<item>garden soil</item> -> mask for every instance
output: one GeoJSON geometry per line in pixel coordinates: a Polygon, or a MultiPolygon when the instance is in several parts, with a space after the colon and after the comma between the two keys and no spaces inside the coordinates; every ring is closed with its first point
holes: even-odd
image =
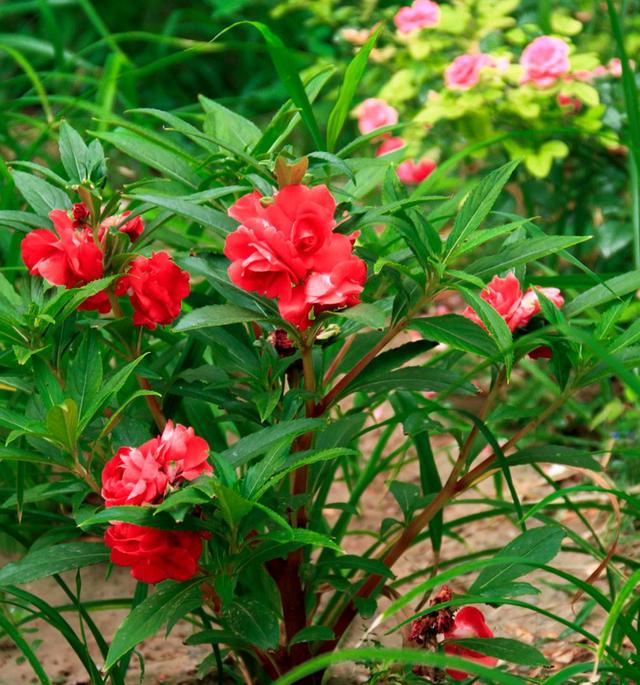
{"type": "MultiPolygon", "coordinates": [[[[591,658],[590,654],[576,636],[556,641],[563,628],[538,614],[515,607],[487,608],[483,611],[495,634],[538,644],[549,659],[551,669],[591,658]]],[[[139,648],[145,663],[144,685],[189,685],[218,682],[210,678],[203,680],[197,678],[196,666],[209,652],[207,646],[185,646],[182,641],[192,633],[192,626],[186,622],[180,622],[167,638],[161,634],[145,641],[139,648]]],[[[83,685],[89,682],[78,659],[59,635],[42,621],[36,621],[26,639],[37,646],[37,654],[55,685],[83,685]]],[[[444,559],[479,550],[501,546],[517,535],[517,529],[503,518],[487,518],[468,523],[457,529],[458,540],[445,539],[442,553],[444,559]]],[[[82,599],[114,599],[131,596],[134,584],[126,569],[114,568],[109,580],[105,581],[106,568],[97,566],[82,571],[82,599]]],[[[399,515],[396,504],[384,481],[378,480],[369,494],[360,517],[354,521],[353,530],[378,529],[381,519],[399,515]]],[[[23,685],[36,682],[31,667],[20,658],[20,653],[8,639],[0,643],[0,685],[23,685]]],[[[571,596],[538,578],[539,596],[526,599],[565,617],[575,616],[582,603],[572,606],[571,596]]],[[[349,646],[367,640],[397,647],[403,640],[399,632],[390,637],[383,635],[389,626],[379,626],[369,633],[369,625],[358,622],[348,637],[349,646]]],[[[394,569],[399,577],[422,570],[432,562],[427,542],[411,549],[394,569]]],[[[538,475],[525,469],[518,469],[516,485],[523,501],[539,499],[549,488],[538,475]]],[[[584,555],[563,552],[556,560],[558,566],[585,579],[595,570],[584,555]]],[[[28,584],[27,589],[55,605],[67,604],[67,598],[53,581],[49,579],[28,584]]],[[[92,614],[107,640],[111,638],[126,614],[124,610],[106,610],[92,614]]],[[[366,682],[366,673],[351,665],[335,667],[330,679],[331,685],[347,685],[366,682]]],[[[345,539],[344,548],[349,553],[361,553],[370,543],[370,538],[351,534],[345,539]]],[[[456,518],[482,510],[481,504],[455,504],[446,510],[447,518],[456,518]]],[[[608,539],[607,528],[612,527],[612,522],[597,511],[592,511],[593,526],[608,539]]],[[[570,470],[550,466],[549,475],[568,484],[577,477],[570,470]]],[[[133,658],[127,678],[127,685],[141,682],[138,659],[133,658]]],[[[347,489],[337,482],[330,502],[347,501],[347,489]]],[[[564,523],[581,531],[580,521],[573,520],[573,514],[564,510],[564,523]]],[[[594,615],[587,624],[596,634],[603,615],[594,615]]],[[[470,578],[460,577],[452,585],[453,590],[463,590],[470,578]]],[[[405,472],[418,482],[418,468],[413,463],[405,472]]],[[[69,613],[66,618],[77,628],[76,615],[69,613]]],[[[96,663],[100,663],[99,651],[92,645],[96,663]]],[[[74,587],[74,573],[69,573],[66,580],[74,587]]],[[[492,487],[490,480],[481,486],[486,491],[492,487]]],[[[388,600],[382,599],[378,608],[383,609],[388,600]]],[[[477,499],[482,495],[480,491],[469,499],[477,499]]],[[[443,462],[448,449],[443,445],[443,462]]]]}

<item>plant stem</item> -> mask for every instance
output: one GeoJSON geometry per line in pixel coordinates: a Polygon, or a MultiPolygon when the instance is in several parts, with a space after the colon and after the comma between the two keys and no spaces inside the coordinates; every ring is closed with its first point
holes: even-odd
{"type": "MultiPolygon", "coordinates": [[[[157,427],[159,431],[163,431],[167,422],[161,407],[155,396],[145,396],[145,399],[157,427]]],[[[123,318],[124,315],[113,286],[110,286],[107,290],[107,294],[115,317],[118,319],[123,318]]],[[[128,344],[129,358],[133,360],[139,357],[140,353],[142,337],[142,331],[140,328],[140,333],[135,347],[128,344]]],[[[136,378],[140,388],[143,390],[152,390],[151,386],[148,380],[137,373],[136,378]]]]}
{"type": "Polygon", "coordinates": [[[351,370],[344,375],[315,407],[314,416],[320,416],[325,412],[351,383],[369,364],[404,327],[409,319],[405,317],[389,329],[381,339],[355,364],[351,370]]]}

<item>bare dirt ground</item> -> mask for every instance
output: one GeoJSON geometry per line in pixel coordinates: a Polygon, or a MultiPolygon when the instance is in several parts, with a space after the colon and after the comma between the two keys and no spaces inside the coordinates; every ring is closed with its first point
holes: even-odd
{"type": "MultiPolygon", "coordinates": [[[[549,659],[552,668],[587,659],[590,654],[578,641],[575,635],[563,640],[556,640],[564,628],[537,614],[514,607],[486,608],[482,609],[495,634],[539,644],[549,659]]],[[[159,635],[144,642],[139,649],[145,660],[145,685],[191,685],[209,682],[196,679],[196,665],[209,653],[206,646],[190,647],[182,643],[192,630],[188,623],[180,622],[169,636],[159,635]]],[[[89,681],[78,659],[58,634],[41,620],[31,624],[38,630],[27,636],[30,642],[41,641],[36,651],[54,684],[61,685],[81,685],[89,681]]],[[[464,525],[458,529],[459,540],[445,539],[442,552],[443,560],[474,551],[502,546],[518,534],[515,526],[501,518],[489,518],[464,525]]],[[[133,583],[126,570],[115,568],[109,580],[105,583],[105,567],[91,567],[83,571],[83,599],[105,599],[131,596],[133,583]]],[[[397,506],[384,481],[378,480],[364,501],[362,514],[353,524],[354,529],[378,529],[380,521],[387,516],[398,516],[397,506]]],[[[29,664],[21,661],[19,652],[10,641],[0,642],[0,685],[19,685],[36,682],[29,664]]],[[[574,616],[582,603],[572,606],[570,596],[541,579],[537,584],[542,594],[526,600],[567,617],[574,616]]],[[[394,570],[399,578],[424,569],[431,561],[427,543],[414,547],[399,561],[394,570]]],[[[535,472],[520,469],[516,475],[518,491],[524,501],[538,498],[549,490],[535,472]]],[[[586,579],[595,568],[595,562],[580,554],[562,553],[555,563],[561,568],[586,579]]],[[[26,586],[30,590],[54,605],[68,602],[54,581],[44,580],[26,586]]],[[[120,610],[94,612],[95,621],[109,641],[126,613],[120,610]]],[[[364,674],[350,665],[335,668],[331,678],[332,685],[363,682],[364,674]]],[[[347,537],[344,546],[349,553],[361,553],[370,543],[370,538],[353,535],[347,537]]],[[[447,509],[445,516],[450,520],[479,510],[479,505],[455,504],[447,509]]],[[[389,626],[381,626],[369,638],[380,639],[390,646],[398,645],[402,637],[397,633],[390,638],[382,637],[389,626]]],[[[348,644],[358,644],[366,633],[368,627],[361,622],[353,627],[348,644]]],[[[346,502],[347,491],[344,485],[337,481],[330,502],[346,502]]],[[[598,531],[605,531],[613,522],[593,511],[593,521],[598,531]]],[[[140,671],[134,658],[127,680],[131,685],[140,682],[140,671]]],[[[418,480],[417,466],[410,464],[403,471],[402,480],[418,480]]],[[[563,514],[562,522],[580,531],[581,527],[570,512],[563,514]]],[[[556,479],[575,477],[571,472],[554,467],[551,473],[556,479]]],[[[586,626],[597,633],[603,617],[596,614],[586,626]]],[[[470,579],[461,577],[451,584],[454,590],[463,590],[470,579]]],[[[78,625],[75,615],[70,612],[67,617],[74,627],[78,625]]],[[[488,480],[481,488],[488,494],[492,489],[488,480]]],[[[99,651],[93,645],[96,663],[100,663],[99,651]]],[[[443,448],[442,461],[446,466],[447,457],[443,448]]],[[[74,587],[74,576],[70,573],[69,582],[74,587]]],[[[378,609],[384,608],[386,600],[382,599],[378,609]]]]}

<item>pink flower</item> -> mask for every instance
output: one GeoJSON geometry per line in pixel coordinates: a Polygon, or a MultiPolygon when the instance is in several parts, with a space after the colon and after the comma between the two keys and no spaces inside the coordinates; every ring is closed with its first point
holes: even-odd
{"type": "Polygon", "coordinates": [[[398,111],[384,100],[377,98],[370,98],[362,102],[357,111],[359,131],[363,134],[368,134],[380,128],[396,124],[398,121],[398,111]]]}
{"type": "Polygon", "coordinates": [[[423,28],[436,26],[440,20],[440,8],[438,4],[429,0],[414,0],[411,6],[401,8],[396,14],[394,18],[394,22],[399,32],[406,34],[423,28]]]}
{"type": "Polygon", "coordinates": [[[376,157],[384,155],[392,152],[398,149],[400,149],[406,145],[405,141],[400,137],[389,137],[379,146],[375,153],[376,157]]]}
{"type": "MultiPolygon", "coordinates": [[[[540,312],[540,304],[536,292],[531,288],[523,295],[519,281],[511,271],[505,278],[494,276],[485,290],[481,292],[480,297],[491,305],[502,317],[512,332],[517,328],[525,326],[533,316],[540,312]]],[[[564,300],[558,288],[538,288],[539,291],[559,308],[563,305],[564,300]]],[[[484,328],[482,321],[471,307],[467,307],[461,314],[484,328]]]]}
{"type": "Polygon", "coordinates": [[[147,441],[138,447],[121,447],[105,466],[102,473],[102,496],[107,507],[122,505],[140,505],[148,503],[157,503],[163,499],[169,486],[177,486],[185,480],[191,481],[204,473],[210,473],[213,469],[208,462],[209,446],[205,440],[195,435],[193,428],[173,423],[168,421],[162,435],[147,441]]]}
{"type": "Polygon", "coordinates": [[[533,82],[537,86],[542,88],[552,86],[557,79],[569,71],[570,65],[568,56],[569,50],[567,43],[560,39],[548,36],[540,36],[527,46],[521,55],[520,62],[524,69],[524,76],[521,83],[533,82]]]}
{"type": "MultiPolygon", "coordinates": [[[[473,606],[465,606],[460,609],[455,616],[453,626],[444,633],[444,639],[449,640],[472,638],[490,638],[494,637],[493,633],[486,623],[482,612],[473,606]]],[[[465,647],[452,644],[445,644],[444,649],[445,654],[461,657],[475,663],[490,667],[495,667],[499,660],[495,657],[485,655],[465,647]]],[[[465,672],[447,668],[448,675],[455,680],[463,680],[470,675],[465,672]]]]}
{"type": "Polygon", "coordinates": [[[410,160],[407,160],[398,165],[396,171],[399,178],[402,182],[408,185],[418,184],[428,177],[435,169],[437,165],[434,161],[425,158],[416,163],[410,160]]]}
{"type": "Polygon", "coordinates": [[[611,76],[616,77],[620,77],[622,74],[622,67],[621,62],[619,58],[612,58],[607,65],[608,70],[611,76]]]}
{"type": "Polygon", "coordinates": [[[169,579],[180,581],[186,581],[196,575],[198,560],[202,552],[202,538],[207,536],[199,532],[176,530],[168,531],[126,523],[115,523],[106,532],[104,538],[105,544],[111,549],[110,560],[113,564],[131,568],[132,577],[144,583],[157,583],[169,579]]]}
{"type": "Polygon", "coordinates": [[[190,293],[189,274],[177,266],[166,252],[162,251],[152,254],[151,259],[140,255],[132,261],[126,275],[119,280],[116,287],[117,296],[128,294],[134,310],[133,323],[138,326],[144,326],[152,331],[158,325],[168,325],[180,314],[182,300],[190,293]]]}
{"type": "Polygon", "coordinates": [[[455,58],[445,70],[444,76],[446,85],[448,89],[464,91],[468,90],[478,83],[481,69],[485,67],[492,67],[496,64],[493,59],[489,55],[482,53],[475,54],[463,54],[455,58]]]}

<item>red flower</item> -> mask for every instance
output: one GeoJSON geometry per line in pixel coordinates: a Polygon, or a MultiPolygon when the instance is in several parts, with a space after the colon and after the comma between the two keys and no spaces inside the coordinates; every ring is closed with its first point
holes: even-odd
{"type": "Polygon", "coordinates": [[[242,222],[241,226],[226,238],[224,253],[232,262],[228,271],[231,281],[241,288],[277,299],[281,317],[303,330],[310,325],[312,309],[315,315],[326,309],[357,305],[366,277],[366,267],[363,261],[353,255],[353,237],[334,233],[336,202],[325,185],[309,188],[299,184],[292,184],[279,191],[274,197],[263,200],[259,193],[254,192],[244,196],[229,209],[229,214],[242,222]]]}
{"type": "Polygon", "coordinates": [[[70,288],[79,286],[102,277],[104,273],[102,251],[94,241],[91,229],[83,226],[77,227],[64,210],[52,210],[49,215],[54,225],[55,232],[48,229],[35,229],[28,233],[21,243],[22,259],[32,275],[39,275],[52,284],[70,288]]]}
{"type": "Polygon", "coordinates": [[[102,481],[103,485],[101,493],[107,507],[121,505],[140,505],[146,503],[152,503],[162,499],[169,483],[169,478],[157,456],[153,448],[157,442],[157,438],[144,443],[140,448],[130,447],[121,447],[114,456],[105,466],[102,473],[102,481]]]}
{"type": "MultiPolygon", "coordinates": [[[[481,292],[480,297],[491,305],[505,321],[512,332],[517,328],[525,326],[533,316],[540,312],[540,305],[536,291],[531,288],[523,295],[519,281],[511,271],[505,278],[494,276],[485,290],[481,292]]],[[[536,288],[559,308],[565,302],[558,288],[536,288]]],[[[476,313],[471,307],[467,307],[462,314],[484,328],[484,325],[476,313]]]]}
{"type": "Polygon", "coordinates": [[[115,523],[106,531],[104,539],[106,545],[111,549],[110,560],[113,564],[131,568],[131,575],[137,580],[147,583],[157,583],[169,579],[180,581],[186,581],[196,575],[198,560],[202,552],[202,542],[203,534],[190,531],[167,531],[125,523],[115,523]]]}
{"type": "MultiPolygon", "coordinates": [[[[455,617],[453,625],[444,635],[445,639],[484,638],[493,638],[493,633],[486,623],[482,612],[473,606],[465,606],[459,610],[455,617]]],[[[499,660],[494,657],[484,655],[471,649],[453,644],[445,644],[444,648],[445,654],[457,656],[488,667],[495,667],[499,660]]],[[[447,668],[448,675],[455,680],[462,680],[470,675],[465,672],[447,668]]]]}
{"type": "Polygon", "coordinates": [[[101,223],[101,237],[110,228],[117,228],[118,231],[129,236],[131,242],[135,242],[140,236],[144,230],[144,225],[140,216],[137,216],[130,220],[122,223],[131,213],[131,211],[126,211],[121,214],[114,215],[107,218],[101,223]]]}
{"type": "Polygon", "coordinates": [[[335,224],[334,217],[336,203],[326,186],[322,185],[311,188],[298,184],[293,184],[285,187],[276,194],[274,203],[266,207],[266,217],[269,223],[289,239],[302,259],[315,253],[329,241],[335,224]]]}
{"type": "Polygon", "coordinates": [[[401,182],[408,185],[414,185],[419,183],[426,179],[436,168],[436,163],[432,160],[424,158],[418,162],[407,160],[398,165],[396,172],[401,182]]]}
{"type": "Polygon", "coordinates": [[[281,232],[261,218],[247,218],[241,226],[226,238],[224,253],[232,262],[229,268],[229,276],[232,282],[242,289],[255,292],[272,298],[281,297],[286,299],[290,296],[292,287],[304,277],[306,269],[292,242],[281,232]]]}
{"type": "Polygon", "coordinates": [[[185,480],[191,481],[204,473],[210,473],[213,469],[208,462],[209,446],[203,438],[196,436],[193,428],[168,421],[162,434],[137,447],[122,447],[104,467],[102,475],[102,495],[107,507],[119,505],[140,505],[146,503],[156,503],[162,500],[169,486],[176,486],[185,480]]]}
{"type": "Polygon", "coordinates": [[[381,144],[375,152],[376,157],[391,153],[392,152],[405,146],[406,142],[400,137],[391,137],[382,142],[381,144]]]}
{"type": "Polygon", "coordinates": [[[140,256],[133,260],[126,275],[117,283],[116,295],[128,294],[134,310],[133,321],[135,325],[144,326],[152,330],[158,325],[169,325],[180,313],[182,300],[190,293],[189,274],[178,267],[166,252],[156,252],[149,258],[140,256]]]}

